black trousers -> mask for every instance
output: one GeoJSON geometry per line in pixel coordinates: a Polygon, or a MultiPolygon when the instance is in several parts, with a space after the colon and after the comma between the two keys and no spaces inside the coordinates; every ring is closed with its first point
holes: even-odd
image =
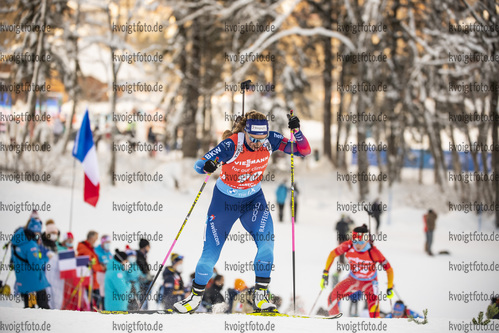
{"type": "MultiPolygon", "coordinates": [[[[34,292],[36,295],[36,301],[39,308],[47,309],[51,309],[50,308],[48,301],[48,297],[47,293],[45,289],[42,289],[42,290],[34,292]]],[[[24,308],[30,308],[34,307],[34,305],[30,306],[29,297],[30,294],[20,294],[23,298],[24,302],[24,308]]]]}

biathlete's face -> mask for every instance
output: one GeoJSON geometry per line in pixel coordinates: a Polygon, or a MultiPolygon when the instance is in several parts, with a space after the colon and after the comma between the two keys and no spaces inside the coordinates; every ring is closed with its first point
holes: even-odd
{"type": "Polygon", "coordinates": [[[367,246],[367,242],[365,241],[357,241],[353,242],[355,250],[360,251],[361,251],[367,246]]]}
{"type": "Polygon", "coordinates": [[[353,232],[352,237],[352,242],[354,247],[356,251],[361,251],[366,247],[368,243],[366,239],[366,235],[359,233],[353,232]]]}
{"type": "Polygon", "coordinates": [[[252,150],[258,150],[262,145],[266,138],[267,140],[268,135],[251,135],[247,132],[245,130],[245,138],[246,142],[248,145],[252,150]]]}

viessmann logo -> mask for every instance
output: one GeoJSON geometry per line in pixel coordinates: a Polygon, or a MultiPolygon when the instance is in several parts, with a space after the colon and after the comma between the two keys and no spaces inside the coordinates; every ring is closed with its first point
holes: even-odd
{"type": "Polygon", "coordinates": [[[257,159],[251,160],[253,159],[248,159],[245,161],[234,161],[235,165],[241,165],[246,167],[250,167],[251,164],[260,163],[268,160],[269,159],[268,155],[267,157],[261,159],[257,159]]]}

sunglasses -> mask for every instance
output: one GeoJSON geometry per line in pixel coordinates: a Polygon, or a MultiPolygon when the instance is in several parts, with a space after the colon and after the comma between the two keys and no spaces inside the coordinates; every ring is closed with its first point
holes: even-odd
{"type": "Polygon", "coordinates": [[[357,244],[362,245],[366,243],[366,241],[354,240],[352,240],[353,244],[357,244]]]}
{"type": "Polygon", "coordinates": [[[249,137],[251,142],[254,143],[259,143],[257,142],[263,143],[268,137],[267,135],[265,138],[261,139],[257,139],[248,134],[249,137]]]}

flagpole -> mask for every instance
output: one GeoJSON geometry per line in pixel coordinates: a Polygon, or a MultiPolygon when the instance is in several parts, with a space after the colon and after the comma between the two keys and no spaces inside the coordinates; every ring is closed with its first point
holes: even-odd
{"type": "Polygon", "coordinates": [[[72,172],[73,176],[72,183],[71,196],[70,211],[69,228],[69,232],[73,231],[72,230],[72,222],[73,200],[74,190],[75,174],[75,170],[76,160],[77,159],[73,158],[73,167],[72,172]]]}

